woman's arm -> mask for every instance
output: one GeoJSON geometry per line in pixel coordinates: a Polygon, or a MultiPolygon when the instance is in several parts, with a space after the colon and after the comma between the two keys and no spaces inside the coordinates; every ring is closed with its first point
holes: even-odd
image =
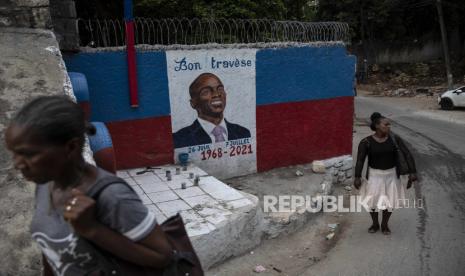
{"type": "Polygon", "coordinates": [[[362,172],[366,157],[368,153],[368,142],[367,138],[363,138],[365,139],[361,140],[358,146],[358,148],[357,159],[355,169],[355,178],[361,178],[362,172]]]}
{"type": "Polygon", "coordinates": [[[416,165],[413,156],[406,145],[405,144],[403,140],[400,136],[396,135],[395,138],[400,150],[404,154],[407,164],[409,168],[409,173],[412,174],[416,174],[416,165]]]}
{"type": "Polygon", "coordinates": [[[161,268],[167,266],[170,262],[172,258],[172,248],[160,226],[157,224],[150,234],[140,241],[136,243],[119,233],[101,224],[99,224],[94,227],[93,231],[88,232],[85,237],[100,247],[120,258],[135,264],[142,266],[161,268]]]}

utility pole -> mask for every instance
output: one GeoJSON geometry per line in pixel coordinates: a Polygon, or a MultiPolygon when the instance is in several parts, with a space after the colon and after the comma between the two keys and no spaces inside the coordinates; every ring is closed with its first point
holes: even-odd
{"type": "Polygon", "coordinates": [[[442,6],[441,0],[436,0],[436,5],[438,13],[441,32],[443,48],[444,53],[444,57],[446,68],[447,79],[448,89],[452,89],[453,87],[453,78],[451,70],[449,55],[448,46],[447,35],[445,26],[444,22],[442,6]]]}

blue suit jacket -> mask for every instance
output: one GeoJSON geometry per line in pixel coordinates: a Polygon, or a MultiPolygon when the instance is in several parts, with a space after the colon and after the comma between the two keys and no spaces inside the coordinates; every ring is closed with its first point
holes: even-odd
{"type": "MultiPolygon", "coordinates": [[[[195,120],[191,125],[183,128],[179,130],[175,133],[173,133],[174,147],[179,148],[204,144],[212,143],[210,136],[206,133],[197,120],[195,120]]],[[[228,140],[232,140],[246,138],[250,138],[251,136],[250,131],[246,128],[239,125],[230,123],[225,120],[227,128],[228,136],[228,140]]]]}

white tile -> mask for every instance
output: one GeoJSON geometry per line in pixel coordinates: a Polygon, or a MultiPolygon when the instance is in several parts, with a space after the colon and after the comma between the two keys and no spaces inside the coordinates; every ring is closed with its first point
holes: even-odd
{"type": "Polygon", "coordinates": [[[188,205],[189,204],[192,207],[199,205],[202,206],[210,206],[212,207],[218,205],[218,202],[214,199],[208,195],[205,194],[205,195],[196,196],[192,197],[188,197],[184,199],[188,205]]]}
{"type": "Polygon", "coordinates": [[[202,206],[202,207],[197,210],[196,210],[199,215],[205,218],[206,218],[210,216],[228,216],[232,214],[231,212],[221,208],[220,206],[208,207],[210,206],[202,206]]]}
{"type": "Polygon", "coordinates": [[[117,171],[116,174],[117,176],[124,179],[129,178],[130,178],[130,176],[128,172],[126,171],[117,171]]]}
{"type": "Polygon", "coordinates": [[[170,171],[172,176],[176,175],[175,174],[175,167],[173,166],[163,166],[159,168],[161,169],[156,170],[154,173],[161,178],[161,179],[166,180],[166,171],[170,171]]]}
{"type": "Polygon", "coordinates": [[[157,223],[160,224],[166,220],[167,218],[158,208],[155,204],[149,204],[151,205],[146,205],[149,210],[154,213],[157,223]]]}
{"type": "Polygon", "coordinates": [[[192,208],[188,205],[182,200],[173,200],[175,201],[171,201],[159,203],[156,204],[159,209],[168,217],[172,216],[181,211],[190,209],[192,208]]]}
{"type": "Polygon", "coordinates": [[[221,225],[226,223],[228,219],[227,218],[225,215],[221,214],[212,214],[214,215],[207,216],[205,219],[212,224],[218,227],[221,225]]]}
{"type": "Polygon", "coordinates": [[[228,201],[240,199],[244,198],[239,192],[213,177],[207,177],[199,179],[201,180],[199,185],[201,189],[202,189],[216,199],[221,200],[228,201]]]}
{"type": "Polygon", "coordinates": [[[194,186],[192,182],[187,179],[183,178],[184,179],[172,179],[174,180],[163,182],[167,185],[172,189],[181,189],[182,185],[182,183],[185,183],[186,185],[186,187],[190,187],[194,186]]]}
{"type": "Polygon", "coordinates": [[[184,224],[192,223],[193,222],[205,222],[205,219],[203,218],[194,211],[195,210],[189,209],[191,210],[184,210],[180,212],[180,214],[184,222],[184,224]]]}
{"type": "Polygon", "coordinates": [[[237,200],[229,201],[225,204],[228,206],[228,210],[230,206],[233,209],[238,209],[247,206],[253,205],[252,201],[246,198],[245,198],[237,200]]]}
{"type": "Polygon", "coordinates": [[[147,195],[152,201],[152,202],[156,203],[168,201],[175,200],[179,198],[178,195],[177,195],[171,191],[159,191],[161,192],[149,193],[147,195]]]}
{"type": "Polygon", "coordinates": [[[152,204],[152,201],[147,197],[148,196],[144,194],[140,194],[139,196],[142,201],[143,204],[145,205],[152,204]]]}
{"type": "Polygon", "coordinates": [[[146,171],[146,168],[144,167],[140,168],[138,168],[127,170],[127,172],[130,176],[134,177],[137,176],[141,176],[149,174],[153,174],[154,173],[150,171],[140,175],[136,174],[139,172],[146,171]]]}
{"type": "Polygon", "coordinates": [[[187,171],[180,171],[184,174],[190,175],[188,174],[191,172],[193,172],[195,177],[195,175],[203,176],[207,176],[208,174],[203,170],[198,167],[192,165],[187,168],[187,171]]]}
{"type": "Polygon", "coordinates": [[[156,213],[162,213],[160,209],[154,204],[149,204],[151,205],[146,205],[146,206],[151,212],[156,213]]]}
{"type": "Polygon", "coordinates": [[[203,223],[202,223],[194,222],[196,223],[192,223],[186,224],[186,230],[188,234],[189,237],[193,237],[207,234],[215,230],[216,229],[215,226],[207,222],[203,223]]]}
{"type": "Polygon", "coordinates": [[[204,191],[199,188],[200,187],[189,187],[185,189],[177,189],[173,191],[175,192],[183,199],[190,197],[202,195],[205,195],[204,191]]]}
{"type": "Polygon", "coordinates": [[[166,219],[167,221],[167,217],[162,213],[155,213],[155,217],[158,224],[160,224],[164,222],[166,219]]]}
{"type": "Polygon", "coordinates": [[[151,193],[162,191],[166,191],[171,189],[166,185],[165,184],[160,182],[159,183],[153,182],[155,183],[148,183],[140,184],[140,186],[146,194],[151,193]]]}
{"type": "Polygon", "coordinates": [[[150,174],[146,174],[137,176],[133,176],[133,178],[139,185],[146,184],[156,183],[159,182],[157,176],[151,173],[150,174]]]}
{"type": "Polygon", "coordinates": [[[132,177],[128,177],[130,178],[126,178],[124,179],[130,186],[134,186],[138,185],[132,177]]]}
{"type": "Polygon", "coordinates": [[[139,195],[140,195],[144,194],[143,190],[137,185],[133,186],[131,186],[132,189],[139,195]]]}

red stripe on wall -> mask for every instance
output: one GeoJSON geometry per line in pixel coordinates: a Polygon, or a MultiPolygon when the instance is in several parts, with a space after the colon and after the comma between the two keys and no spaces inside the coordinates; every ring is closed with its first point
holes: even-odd
{"type": "Polygon", "coordinates": [[[307,163],[318,160],[352,153],[352,140],[354,105],[353,97],[341,97],[325,100],[319,100],[300,102],[257,106],[256,116],[257,122],[257,171],[263,171],[278,167],[307,163]]]}
{"type": "Polygon", "coordinates": [[[168,116],[153,118],[118,122],[106,123],[111,135],[116,157],[116,163],[117,169],[125,169],[166,164],[174,162],[173,157],[173,145],[171,123],[171,117],[168,116]]]}
{"type": "Polygon", "coordinates": [[[137,73],[136,60],[136,55],[134,39],[134,21],[125,21],[126,31],[126,50],[127,54],[128,74],[129,89],[130,103],[131,107],[138,107],[137,73]]]}

